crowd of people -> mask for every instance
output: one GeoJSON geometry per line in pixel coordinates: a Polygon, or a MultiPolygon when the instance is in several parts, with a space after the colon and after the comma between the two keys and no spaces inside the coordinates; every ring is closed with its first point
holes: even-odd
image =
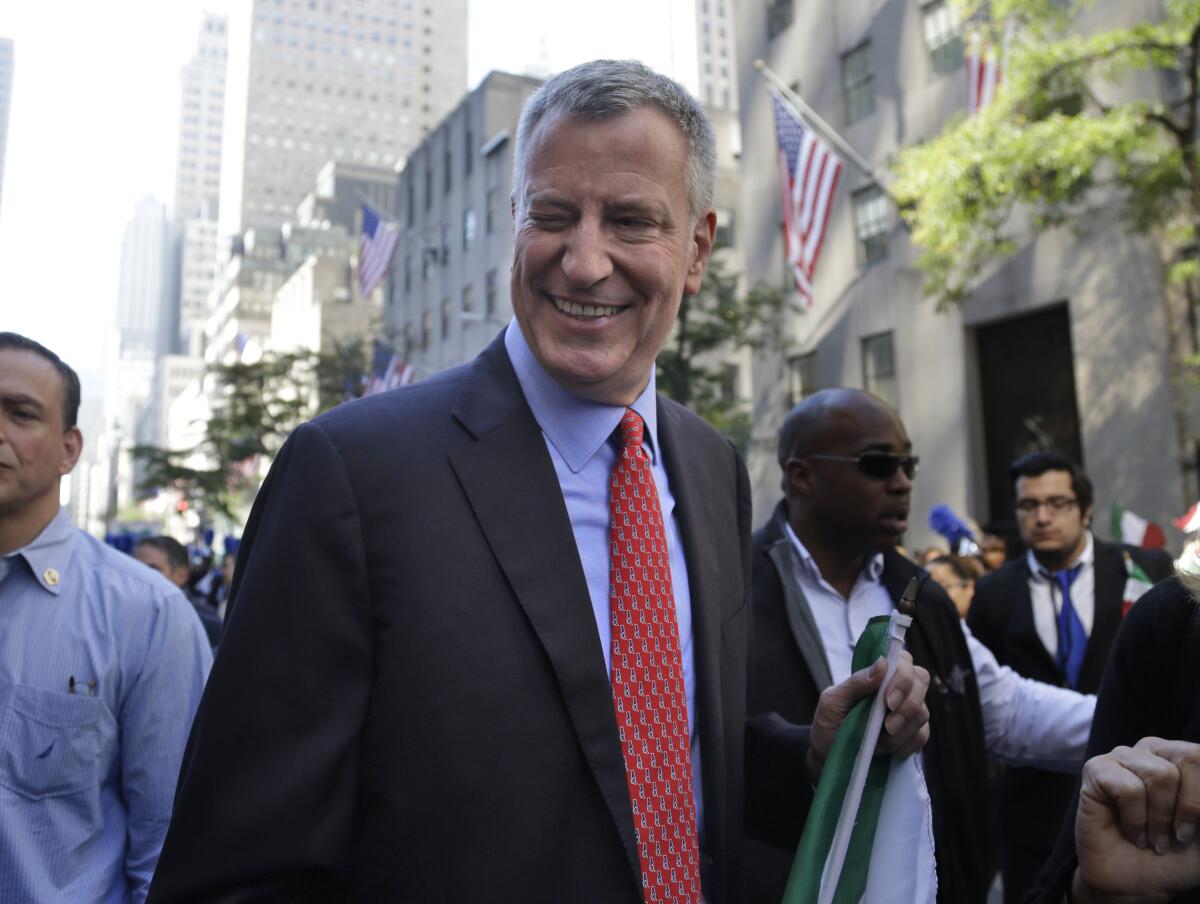
{"type": "Polygon", "coordinates": [[[777,436],[783,495],[772,513],[752,513],[747,472],[733,446],[688,410],[655,394],[654,364],[685,295],[697,292],[714,243],[714,134],[702,109],[680,86],[634,62],[593,61],[552,77],[525,103],[514,148],[512,322],[476,360],[418,384],[344,404],[296,430],[276,458],[225,573],[197,582],[186,549],[170,537],[145,536],[126,555],[73,528],[59,502],[59,482],[80,457],[78,376],[48,348],[14,333],[0,333],[0,901],[264,901],[779,902],[807,816],[840,726],[857,703],[882,691],[886,715],[877,755],[917,764],[900,779],[927,829],[922,851],[895,849],[896,861],[927,854],[937,879],[929,888],[893,887],[894,900],[982,903],[999,869],[1007,901],[1200,901],[1200,576],[1176,573],[1168,555],[1102,541],[1091,532],[1094,488],[1077,463],[1046,449],[1012,463],[1013,504],[1024,552],[1010,557],[995,538],[926,558],[902,551],[920,457],[899,415],[859,389],[825,389],[793,408],[777,436]],[[888,613],[913,581],[917,608],[897,670],[852,668],[851,650],[869,620],[888,613]]]}

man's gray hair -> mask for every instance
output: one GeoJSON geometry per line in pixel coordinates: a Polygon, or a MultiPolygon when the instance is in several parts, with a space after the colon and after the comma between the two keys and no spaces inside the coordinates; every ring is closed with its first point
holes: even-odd
{"type": "Polygon", "coordinates": [[[703,108],[682,86],[636,61],[597,60],[581,64],[552,77],[530,96],[523,108],[517,129],[514,159],[513,190],[518,209],[523,207],[527,157],[532,136],[539,122],[548,115],[559,114],[591,120],[601,120],[622,115],[648,105],[654,106],[678,125],[687,142],[688,153],[685,179],[690,215],[693,224],[711,208],[715,181],[716,146],[713,128],[703,108]]]}

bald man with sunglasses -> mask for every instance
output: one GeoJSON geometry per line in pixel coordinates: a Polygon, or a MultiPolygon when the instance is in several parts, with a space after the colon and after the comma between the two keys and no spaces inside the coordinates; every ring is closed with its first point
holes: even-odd
{"type": "MultiPolygon", "coordinates": [[[[899,415],[879,399],[858,390],[835,389],[818,392],[794,408],[783,423],[778,448],[785,498],[754,538],[751,671],[748,710],[754,718],[804,725],[811,723],[821,692],[848,676],[853,646],[871,616],[888,614],[911,577],[919,581],[917,617],[906,638],[915,663],[929,670],[930,741],[920,756],[931,809],[932,836],[938,872],[938,901],[968,904],[984,901],[992,873],[986,760],[1076,771],[1081,767],[1095,698],[1026,679],[1004,667],[966,630],[947,594],[927,573],[895,551],[907,528],[911,491],[920,464],[899,415]]],[[[747,808],[777,814],[775,820],[758,819],[746,844],[747,899],[751,903],[780,900],[802,827],[788,812],[803,812],[811,787],[782,775],[747,776],[747,808]]]]}

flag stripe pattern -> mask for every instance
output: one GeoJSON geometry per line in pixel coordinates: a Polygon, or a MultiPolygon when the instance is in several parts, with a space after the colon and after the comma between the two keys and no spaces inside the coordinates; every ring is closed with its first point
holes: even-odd
{"type": "Polygon", "coordinates": [[[415,372],[413,367],[393,354],[385,343],[376,340],[374,344],[372,371],[363,394],[371,395],[409,384],[414,380],[415,372]]]}
{"type": "Polygon", "coordinates": [[[1166,538],[1161,526],[1113,502],[1111,509],[1111,523],[1113,536],[1120,542],[1149,549],[1160,549],[1166,547],[1166,538]]]}
{"type": "Polygon", "coordinates": [[[385,276],[389,268],[399,236],[399,225],[394,222],[382,219],[372,207],[364,202],[362,206],[362,225],[358,271],[360,289],[363,296],[368,296],[385,276]]]}
{"type": "Polygon", "coordinates": [[[999,62],[986,43],[979,43],[970,54],[965,56],[965,64],[968,83],[968,114],[973,115],[988,106],[994,98],[1001,76],[999,62]]]}
{"type": "Polygon", "coordinates": [[[843,162],[815,133],[811,128],[794,114],[776,94],[772,93],[777,134],[786,259],[793,273],[796,287],[806,307],[812,304],[812,284],[843,162]]]}
{"type": "Polygon", "coordinates": [[[1197,501],[1183,516],[1178,519],[1173,519],[1172,523],[1182,532],[1187,533],[1200,531],[1200,501],[1197,501]]]}

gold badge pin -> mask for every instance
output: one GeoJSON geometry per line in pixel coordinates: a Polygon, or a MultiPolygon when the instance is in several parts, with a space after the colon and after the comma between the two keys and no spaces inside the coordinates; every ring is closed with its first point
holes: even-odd
{"type": "Polygon", "coordinates": [[[60,578],[59,574],[55,568],[46,568],[43,573],[43,577],[46,584],[52,587],[59,585],[60,578]]]}

